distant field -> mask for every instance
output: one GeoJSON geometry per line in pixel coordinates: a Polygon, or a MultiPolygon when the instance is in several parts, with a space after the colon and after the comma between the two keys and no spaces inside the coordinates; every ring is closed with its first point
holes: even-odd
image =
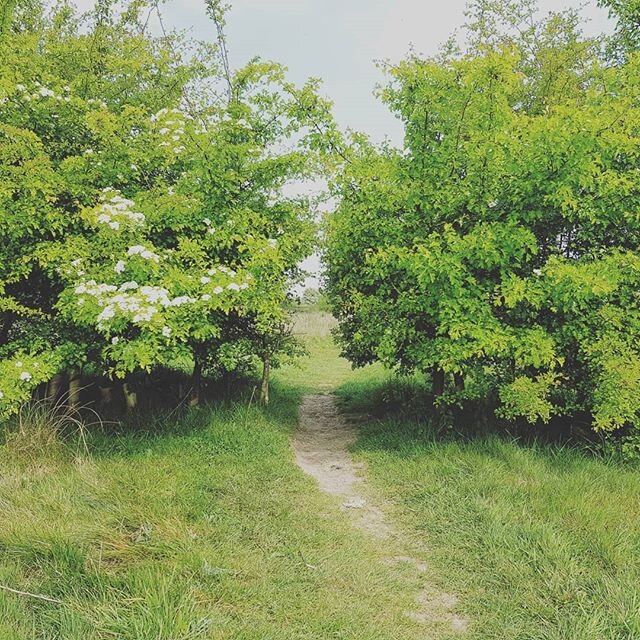
{"type": "Polygon", "coordinates": [[[333,316],[327,312],[317,311],[312,312],[302,312],[294,314],[293,330],[294,334],[301,336],[330,336],[333,329],[337,326],[337,322],[333,316]]]}

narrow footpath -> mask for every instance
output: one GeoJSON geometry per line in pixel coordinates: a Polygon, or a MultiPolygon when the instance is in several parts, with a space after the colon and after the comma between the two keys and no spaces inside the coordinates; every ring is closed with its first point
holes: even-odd
{"type": "Polygon", "coordinates": [[[458,602],[457,596],[440,591],[429,582],[429,568],[425,562],[407,551],[407,543],[400,531],[389,522],[383,510],[373,501],[360,465],[355,463],[349,451],[358,437],[357,417],[344,415],[339,412],[334,395],[329,393],[306,395],[300,406],[298,431],[293,443],[297,464],[306,473],[316,480],[321,490],[340,499],[342,510],[349,512],[354,525],[367,535],[384,543],[385,555],[384,563],[390,567],[403,563],[409,563],[424,576],[424,587],[416,596],[416,609],[405,613],[408,617],[425,627],[425,631],[436,631],[442,629],[461,634],[466,631],[469,623],[455,612],[458,602]]]}

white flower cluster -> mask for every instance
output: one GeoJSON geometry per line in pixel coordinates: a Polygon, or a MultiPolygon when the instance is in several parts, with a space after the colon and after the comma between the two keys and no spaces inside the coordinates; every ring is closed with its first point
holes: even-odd
{"type": "Polygon", "coordinates": [[[22,84],[16,84],[16,90],[21,94],[20,96],[23,101],[28,102],[35,100],[47,99],[50,98],[59,101],[69,102],[71,98],[69,97],[70,87],[66,86],[64,88],[64,95],[58,95],[51,89],[42,85],[37,80],[34,84],[36,89],[32,92],[28,91],[27,87],[22,84]]]}
{"type": "MultiPolygon", "coordinates": [[[[119,286],[107,284],[99,284],[93,279],[78,285],[75,290],[76,295],[88,295],[94,297],[97,303],[102,309],[96,319],[99,328],[105,328],[106,323],[115,317],[117,313],[128,318],[135,324],[142,324],[150,322],[158,311],[158,305],[165,306],[172,306],[168,290],[162,287],[146,286],[140,286],[134,281],[126,282],[119,286]]],[[[84,299],[79,297],[78,303],[84,299]]]]}
{"type": "MultiPolygon", "coordinates": [[[[21,369],[19,376],[20,381],[29,382],[32,378],[32,374],[24,368],[24,363],[18,360],[15,364],[16,368],[21,369]]],[[[38,366],[37,363],[33,363],[34,368],[38,366]]]]}
{"type": "Polygon", "coordinates": [[[157,122],[159,126],[158,133],[165,138],[159,145],[159,147],[171,147],[173,151],[176,155],[181,153],[186,149],[180,143],[185,132],[184,129],[186,121],[193,118],[179,109],[165,109],[159,111],[150,118],[151,122],[157,122]]]}
{"type": "Polygon", "coordinates": [[[107,103],[103,100],[91,98],[87,100],[87,104],[97,105],[103,108],[107,108],[107,103]]]}
{"type": "Polygon", "coordinates": [[[153,261],[157,263],[160,261],[160,256],[157,254],[141,245],[134,245],[129,248],[127,252],[128,257],[139,255],[142,259],[153,261]]]}
{"type": "MultiPolygon", "coordinates": [[[[231,278],[235,278],[237,274],[234,270],[223,265],[209,270],[208,270],[207,275],[200,277],[200,283],[206,285],[210,283],[212,276],[219,272],[224,274],[231,278]]],[[[247,289],[250,286],[248,281],[252,276],[247,275],[244,282],[238,284],[234,282],[228,283],[224,288],[219,285],[215,287],[211,290],[213,294],[219,295],[223,292],[225,288],[230,291],[239,291],[247,289]]],[[[207,301],[211,299],[211,296],[206,293],[201,298],[202,300],[207,301]]]]}
{"type": "MultiPolygon", "coordinates": [[[[195,304],[200,301],[207,302],[211,300],[213,295],[223,294],[225,290],[232,291],[241,291],[248,288],[251,276],[247,275],[243,283],[230,282],[224,286],[206,287],[199,299],[189,295],[171,296],[169,290],[158,286],[140,285],[134,281],[127,281],[118,286],[104,283],[99,284],[94,280],[83,281],[75,287],[75,293],[78,297],[77,304],[82,306],[86,301],[85,296],[93,297],[101,309],[96,319],[98,329],[105,329],[109,321],[118,316],[125,318],[138,325],[150,324],[162,310],[195,304]]],[[[235,271],[225,266],[208,269],[207,274],[199,277],[200,285],[210,285],[212,276],[221,273],[232,279],[237,275],[235,271]]],[[[147,251],[142,247],[132,247],[134,255],[147,251]]],[[[165,326],[162,330],[163,336],[170,337],[171,329],[165,326]]],[[[119,261],[116,267],[116,271],[124,270],[124,261],[119,261]]]]}
{"type": "Polygon", "coordinates": [[[132,223],[137,226],[143,226],[145,219],[144,214],[131,210],[136,205],[133,201],[125,198],[117,191],[110,188],[105,188],[101,196],[101,203],[96,211],[96,221],[101,224],[105,224],[114,230],[119,230],[123,223],[132,223]]]}

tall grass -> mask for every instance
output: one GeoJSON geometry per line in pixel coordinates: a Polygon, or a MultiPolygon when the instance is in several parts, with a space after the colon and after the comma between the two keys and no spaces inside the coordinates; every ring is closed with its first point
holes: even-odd
{"type": "Polygon", "coordinates": [[[88,405],[74,406],[69,404],[67,395],[63,395],[54,401],[47,399],[33,399],[23,404],[16,417],[5,426],[5,435],[6,447],[15,455],[32,460],[59,455],[64,450],[73,450],[77,453],[88,454],[87,436],[90,430],[103,427],[103,423],[98,413],[88,405]]]}
{"type": "MultiPolygon", "coordinates": [[[[471,640],[517,639],[530,640],[637,640],[640,636],[640,476],[638,469],[566,444],[551,444],[535,439],[524,442],[505,435],[458,436],[455,431],[445,432],[426,417],[416,417],[410,394],[401,396],[405,406],[389,403],[389,412],[366,421],[354,455],[367,466],[369,478],[393,507],[395,516],[421,545],[434,577],[444,589],[457,593],[472,625],[467,637],[471,640]]],[[[384,398],[388,387],[378,375],[345,384],[339,391],[347,409],[371,407],[371,400],[384,398]]],[[[410,385],[400,386],[399,391],[410,390],[410,385]]],[[[392,387],[391,398],[399,392],[392,387]]]]}

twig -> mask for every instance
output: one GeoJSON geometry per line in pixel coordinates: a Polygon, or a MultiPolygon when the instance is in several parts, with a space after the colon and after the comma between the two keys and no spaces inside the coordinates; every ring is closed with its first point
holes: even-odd
{"type": "Polygon", "coordinates": [[[62,601],[46,595],[42,595],[18,590],[12,588],[5,585],[0,584],[0,589],[20,596],[33,598],[57,604],[65,605],[66,603],[62,601]]]}

